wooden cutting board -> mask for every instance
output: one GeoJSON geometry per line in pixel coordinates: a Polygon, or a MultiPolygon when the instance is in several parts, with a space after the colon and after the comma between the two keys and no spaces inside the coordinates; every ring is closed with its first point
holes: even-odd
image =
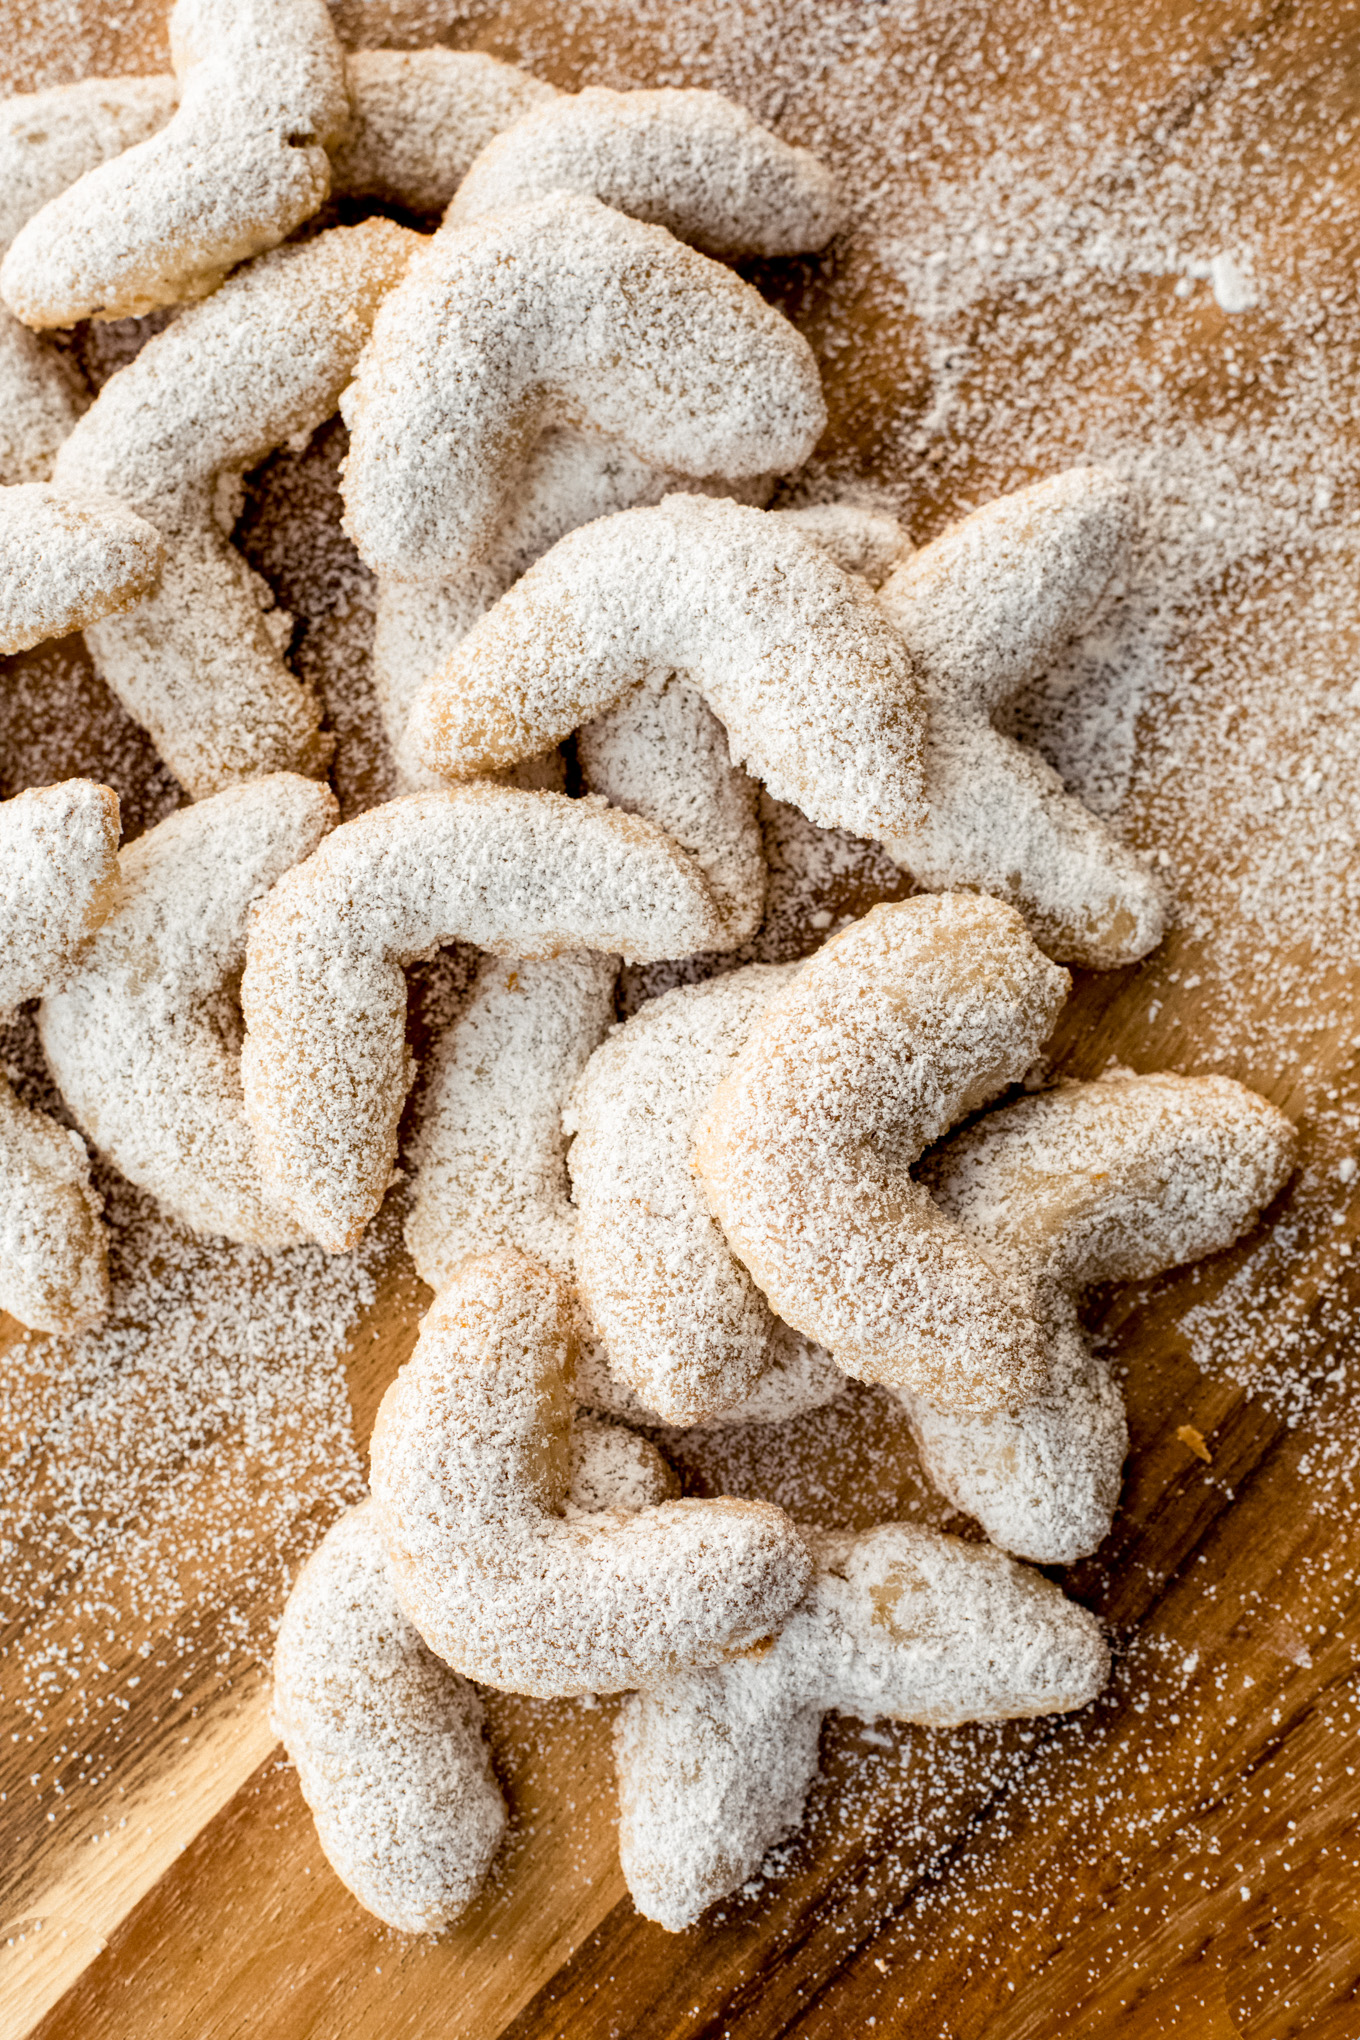
{"type": "MultiPolygon", "coordinates": [[[[1121,1514],[1108,1544],[1063,1581],[1110,1624],[1118,1655],[1110,1694],[1078,1722],[945,1734],[831,1721],[808,1833],[764,1882],[686,1936],[669,1937],[634,1914],[616,1864],[609,1708],[491,1699],[491,1730],[516,1825],[503,1865],[469,1916],[441,1943],[405,1940],[368,1919],[329,1873],[271,1729],[259,1638],[281,1601],[277,1574],[243,1596],[238,1565],[184,1648],[172,1625],[130,1619],[79,1696],[99,1782],[80,1786],[58,1658],[42,1727],[16,1712],[0,1746],[0,2034],[70,2040],[439,2034],[442,2040],[677,2040],[1184,2034],[1215,2040],[1360,2035],[1360,1853],[1350,1392],[1357,1186],[1341,1167],[1360,1104],[1360,977],[1343,936],[1359,866],[1360,778],[1342,736],[1355,664],[1355,575],[1343,546],[1243,551],[1166,631],[1158,702],[1138,719],[1120,820],[1136,844],[1164,848],[1185,910],[1163,948],[1139,969],[1080,979],[1052,1049],[1055,1069],[1223,1069],[1264,1089],[1303,1126],[1306,1170],[1263,1231],[1203,1271],[1093,1300],[1089,1320],[1124,1371],[1133,1445],[1121,1514]],[[1237,928],[1222,907],[1257,869],[1271,873],[1271,907],[1237,928]],[[1297,818],[1316,776],[1337,819],[1324,860],[1297,818]],[[1279,670],[1278,696],[1241,681],[1263,661],[1279,670]],[[1253,775],[1284,789],[1279,809],[1251,802],[1253,775]]],[[[1360,34],[1352,8],[1217,0],[1194,8],[886,0],[578,0],[560,7],[512,1],[464,14],[445,39],[518,60],[558,84],[717,84],[838,163],[867,228],[826,261],[757,271],[821,350],[832,418],[818,472],[880,493],[923,540],[958,509],[1047,471],[1096,440],[1136,441],[1144,417],[1206,439],[1260,418],[1261,472],[1311,502],[1317,443],[1295,430],[1304,377],[1336,416],[1360,352],[1354,281],[1360,34]],[[912,190],[939,207],[943,177],[991,194],[929,279],[913,268],[912,190]],[[1091,227],[1146,186],[1162,208],[1137,259],[1112,265],[1088,236],[1080,278],[1064,275],[1082,205],[1091,227]],[[991,235],[998,280],[933,327],[920,307],[991,235]],[[1038,231],[1024,276],[1014,269],[1015,197],[1041,189],[1064,216],[1038,231]],[[1212,247],[1253,250],[1262,301],[1209,261],[1212,247]],[[1003,138],[1016,172],[985,181],[1003,138]]],[[[690,1485],[816,1499],[821,1521],[945,1520],[885,1399],[856,1388],[834,1414],[790,1426],[784,1474],[767,1441],[676,1445],[690,1485]]],[[[155,766],[71,645],[11,664],[0,725],[4,790],[115,758],[127,785],[151,784],[155,766]],[[40,701],[58,658],[67,726],[43,730],[40,701]]],[[[116,18],[86,0],[6,1],[5,90],[166,63],[159,9],[135,0],[116,18]]],[[[349,1398],[360,1443],[427,1301],[394,1237],[348,1347],[349,1398]]],[[[3,1691],[27,1648],[80,1628],[79,1579],[51,1579],[40,1609],[7,1594],[3,1691]]],[[[878,896],[883,865],[866,853],[810,899],[804,937],[878,896]]],[[[298,1494],[297,1549],[319,1536],[326,1504],[298,1494]]],[[[235,1467],[245,1493],[261,1474],[243,1440],[235,1467]]]]}

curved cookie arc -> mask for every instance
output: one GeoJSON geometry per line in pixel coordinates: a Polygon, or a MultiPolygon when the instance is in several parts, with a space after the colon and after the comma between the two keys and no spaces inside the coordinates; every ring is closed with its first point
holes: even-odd
{"type": "Polygon", "coordinates": [[[480,1889],[507,1827],[506,1810],[490,1766],[480,1700],[473,1687],[434,1655],[402,1612],[392,1587],[378,1510],[371,1500],[342,1516],[300,1573],[285,1607],[274,1658],[273,1723],[295,1765],[323,1849],[334,1871],[368,1911],[405,1933],[438,1933],[460,1915],[480,1889]]]}
{"type": "Polygon", "coordinates": [[[1140,1279],[1225,1249],[1250,1228],[1294,1168],[1298,1143],[1292,1124],[1266,1100],[1227,1078],[1121,1073],[1090,1083],[1069,1083],[990,1112],[932,1153],[921,1171],[937,1202],[990,1252],[1005,1257],[1030,1286],[1047,1347],[1045,1379],[1037,1396],[1014,1406],[975,1416],[938,1409],[925,1396],[901,1394],[931,1481],[1005,1549],[1045,1563],[1070,1563],[1099,1546],[1112,1522],[1128,1444],[1123,1402],[1106,1361],[1089,1348],[1076,1311],[1078,1292],[1092,1282],[1140,1279]]]}
{"type": "Polygon", "coordinates": [[[1042,1377],[1042,1349],[1027,1287],[945,1214],[909,1172],[927,1145],[1026,1071],[1052,1026],[1070,981],[1035,948],[1014,910],[988,899],[948,895],[881,906],[828,942],[763,1011],[695,1129],[695,1167],[729,1245],[782,1319],[829,1350],[846,1373],[927,1394],[947,1408],[981,1411],[1035,1392],[1042,1377]]]}
{"type": "Polygon", "coordinates": [[[285,442],[311,431],[335,410],[383,298],[401,277],[421,237],[384,219],[328,230],[308,242],[267,255],[234,276],[203,304],[189,308],[111,379],[61,449],[54,474],[61,490],[101,490],[118,496],[162,533],[166,556],[159,585],[147,600],[91,629],[88,641],[100,671],[190,794],[199,799],[237,780],[277,770],[318,771],[329,753],[317,703],[283,661],[291,619],[272,608],[272,596],[225,535],[217,517],[222,487],[285,442]]]}
{"type": "Polygon", "coordinates": [[[0,292],[17,316],[34,328],[68,326],[83,318],[132,316],[213,291],[232,267],[281,241],[323,204],[331,189],[327,144],[340,138],[349,117],[343,59],[324,0],[177,0],[170,23],[172,57],[179,85],[179,106],[165,127],[88,172],[42,208],[19,232],[0,270],[0,292]]]}
{"type": "Polygon", "coordinates": [[[465,638],[415,700],[407,746],[430,770],[458,777],[500,768],[541,751],[675,671],[697,689],[725,728],[732,758],[815,822],[874,836],[920,820],[925,711],[912,661],[863,582],[840,571],[814,542],[776,515],[721,500],[675,494],[656,507],[628,510],[569,534],[540,559],[465,638]]]}
{"type": "Polygon", "coordinates": [[[829,173],[810,151],[785,144],[733,101],[713,91],[665,89],[619,92],[593,87],[539,106],[488,144],[458,188],[445,220],[449,227],[462,228],[485,216],[564,190],[591,196],[631,217],[669,229],[678,238],[717,258],[750,255],[774,257],[822,249],[842,224],[845,212],[829,173]]]}
{"type": "Polygon", "coordinates": [[[335,1252],[352,1247],[383,1199],[396,1157],[397,1129],[412,1071],[405,1043],[405,965],[457,938],[505,956],[546,957],[580,947],[656,960],[711,947],[719,922],[706,887],[689,859],[660,829],[594,801],[478,785],[404,797],[345,825],[277,887],[255,918],[242,990],[248,1030],[242,1063],[246,1100],[267,1183],[313,1237],[335,1252]]]}
{"type": "MultiPolygon", "coordinates": [[[[109,787],[77,780],[23,793],[0,806],[0,1009],[6,1011],[66,979],[118,897],[119,800],[109,787]]],[[[90,1183],[88,1159],[79,1136],[23,1105],[0,1077],[0,1305],[30,1329],[65,1334],[82,1332],[103,1316],[108,1304],[107,1257],[100,1202],[90,1183]]]]}
{"type": "Polygon", "coordinates": [[[750,477],[801,465],[825,426],[825,411],[815,362],[804,339],[747,284],[659,229],[635,222],[589,198],[559,193],[436,239],[378,319],[345,406],[353,438],[345,477],[346,525],[368,565],[405,579],[447,578],[474,564],[491,546],[532,443],[551,425],[582,425],[622,442],[643,460],[685,475],[750,477]]]}
{"type": "Polygon", "coordinates": [[[594,1516],[563,1516],[570,1475],[572,1304],[564,1285],[521,1255],[501,1252],[466,1263],[427,1316],[414,1354],[385,1396],[373,1434],[371,1483],[383,1514],[393,1578],[404,1610],[431,1647],[463,1673],[504,1689],[542,1696],[643,1687],[681,1669],[718,1662],[768,1634],[796,1603],[808,1583],[809,1556],[790,1520],[768,1504],[727,1500],[670,1503],[594,1516]]]}
{"type": "Polygon", "coordinates": [[[881,605],[913,653],[931,704],[925,771],[927,811],[920,827],[886,837],[889,852],[928,889],[978,888],[1020,907],[1037,940],[1055,957],[1102,969],[1136,961],[1160,941],[1166,914],[1162,889],[1143,861],[1067,789],[1039,753],[993,728],[991,716],[1057,659],[1089,625],[1128,553],[1135,513],[1127,485],[1108,468],[1075,468],[998,499],[966,517],[898,566],[879,590],[881,605]]]}
{"type": "Polygon", "coordinates": [[[887,1523],[859,1535],[813,1535],[816,1569],[808,1592],[767,1649],[711,1671],[691,1672],[628,1698],[616,1727],[621,1862],[635,1903],[648,1918],[677,1933],[756,1873],[767,1850],[801,1823],[804,1799],[817,1769],[821,1717],[832,1709],[866,1721],[888,1718],[950,1728],[968,1721],[1031,1717],[1080,1708],[1097,1695],[1109,1673],[1109,1652],[1096,1620],[1048,1581],[993,1550],[902,1523],[887,1523]]]}
{"type": "Polygon", "coordinates": [[[146,520],[109,494],[87,491],[71,494],[37,482],[0,489],[0,654],[11,654],[52,638],[59,638],[130,609],[156,585],[166,556],[160,535],[146,520]]]}
{"type": "Polygon", "coordinates": [[[82,1128],[123,1172],[191,1230],[272,1248],[296,1244],[303,1232],[263,1184],[242,1097],[234,984],[243,965],[251,910],[276,881],[315,850],[337,818],[336,802],[328,787],[290,775],[277,775],[236,787],[172,815],[121,853],[122,900],[62,989],[45,997],[38,1017],[44,1049],[58,1083],[82,1128]]]}

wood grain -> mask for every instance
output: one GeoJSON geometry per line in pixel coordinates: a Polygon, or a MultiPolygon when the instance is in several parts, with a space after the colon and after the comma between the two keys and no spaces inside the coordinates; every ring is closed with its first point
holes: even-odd
{"type": "MultiPolygon", "coordinates": [[[[499,2040],[828,2040],[846,2033],[979,2040],[1173,2034],[1211,2040],[1360,2036],[1360,1723],[1355,1692],[1354,1485],[1321,1457],[1326,1440],[1348,1441],[1360,1199],[1324,1184],[1360,1104],[1356,977],[1297,929],[1225,964],[1220,941],[1189,916],[1144,967],[1080,981],[1052,1049],[1057,1069],[1220,1067],[1263,1088],[1303,1124],[1306,1173],[1255,1237],[1202,1271],[1093,1299],[1088,1317],[1124,1370],[1133,1445],[1120,1519],[1101,1553],[1064,1577],[1118,1639],[1117,1672],[1107,1697],[1077,1722],[944,1735],[830,1722],[808,1830],[777,1875],[690,1934],[668,1937],[632,1912],[614,1855],[607,1710],[492,1700],[492,1737],[515,1816],[514,1842],[475,1911],[441,1944],[402,1940],[366,1918],[327,1872],[291,1773],[264,1743],[262,1666],[206,1624],[190,1658],[159,1668],[128,1712],[105,1778],[49,1824],[23,1781],[63,1746],[59,1706],[37,1746],[3,1753],[0,2030],[58,2040],[432,2034],[499,2040]],[[1310,1001],[1308,1048],[1273,1052],[1284,999],[1310,1001]],[[1277,1389],[1285,1352],[1290,1381],[1321,1386],[1302,1423],[1277,1389]]],[[[896,279],[869,243],[759,275],[825,352],[831,418],[826,468],[887,489],[923,538],[956,508],[1023,479],[994,392],[1039,374],[1053,401],[1032,473],[1098,420],[1136,431],[1151,364],[1186,426],[1211,426],[1247,406],[1268,428],[1294,375],[1355,364],[1356,173],[1345,140],[1360,117],[1360,33],[1350,8],[1223,0],[1197,7],[998,4],[607,0],[550,9],[507,0],[454,38],[526,62],[558,83],[717,83],[854,169],[934,156],[964,181],[1040,85],[1044,110],[1033,156],[1079,197],[1173,161],[1178,135],[1213,132],[1195,163],[1202,216],[1252,239],[1262,265],[1331,306],[1307,362],[1297,330],[1266,310],[1235,327],[1206,291],[1184,302],[1173,278],[1111,281],[1104,300],[1120,343],[1102,348],[1092,301],[1049,300],[1013,359],[983,314],[960,340],[959,412],[921,446],[913,435],[938,373],[896,279]],[[863,92],[871,40],[878,85],[863,92]]],[[[1259,559],[1229,577],[1168,651],[1166,692],[1234,730],[1233,663],[1263,619],[1299,618],[1299,687],[1351,683],[1358,631],[1353,575],[1323,624],[1306,621],[1299,590],[1338,570],[1324,561],[1259,559]]],[[[798,1494],[817,1493],[823,1520],[860,1524],[913,1507],[940,1521],[887,1399],[855,1390],[833,1422],[795,1428],[798,1494]]],[[[1268,841],[1189,829],[1186,805],[1230,807],[1232,752],[1205,741],[1194,788],[1139,782],[1135,840],[1172,843],[1192,886],[1226,892],[1268,841]]],[[[350,1390],[359,1438],[410,1343],[425,1294],[398,1254],[351,1344],[350,1390]]],[[[118,33],[91,9],[69,61],[112,70],[156,45],[155,9],[141,6],[118,33]]],[[[678,1450],[691,1488],[740,1487],[751,1457],[732,1439],[678,1450]]],[[[12,708],[3,727],[6,790],[35,739],[12,708]]],[[[114,1695],[144,1641],[131,1627],[107,1680],[114,1695]]],[[[115,749],[133,783],[147,762],[123,730],[115,749]]],[[[1341,789],[1360,829],[1360,783],[1341,789]]]]}

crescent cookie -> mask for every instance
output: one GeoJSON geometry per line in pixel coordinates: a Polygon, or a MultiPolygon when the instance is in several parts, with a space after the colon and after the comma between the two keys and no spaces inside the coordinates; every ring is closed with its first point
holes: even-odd
{"type": "Polygon", "coordinates": [[[453,1668],[493,1686],[543,1697],[646,1687],[685,1668],[716,1664],[766,1637],[799,1601],[811,1569],[804,1543],[783,1512],[765,1503],[730,1500],[674,1501],[637,1511],[567,1516],[573,1366],[571,1297],[556,1277],[521,1255],[502,1252],[465,1263],[424,1320],[416,1350],[384,1397],[373,1433],[371,1473],[399,1602],[428,1645],[453,1668]]]}
{"type": "Polygon", "coordinates": [[[460,1915],[479,1891],[505,1831],[506,1812],[484,1741],[482,1707],[474,1687],[436,1658],[404,1615],[393,1592],[377,1507],[371,1500],[343,1515],[299,1574],[285,1607],[275,1651],[272,1723],[295,1766],[323,1850],[335,1873],[366,1909],[400,1931],[438,1933],[460,1915]]]}
{"type": "Polygon", "coordinates": [[[147,521],[110,495],[90,491],[68,494],[42,482],[0,488],[0,654],[14,653],[48,639],[62,637],[129,609],[155,585],[162,571],[164,549],[160,535],[147,521]]]}
{"type": "Polygon", "coordinates": [[[778,517],[725,501],[676,494],[654,508],[630,510],[573,532],[550,550],[470,633],[416,699],[408,737],[412,753],[433,771],[460,777],[503,767],[557,744],[577,726],[614,708],[639,688],[677,671],[701,693],[726,730],[733,758],[816,823],[872,836],[897,833],[920,820],[925,713],[911,659],[863,580],[843,573],[810,538],[778,517]]]}
{"type": "Polygon", "coordinates": [[[463,1260],[498,1247],[514,1247],[562,1276],[571,1277],[574,1213],[570,1201],[561,1103],[612,1021],[617,959],[579,950],[540,960],[494,957],[484,959],[467,1004],[433,1049],[422,1073],[425,1090],[405,1238],[417,1271],[434,1290],[444,1287],[463,1260]]]}
{"type": "Polygon", "coordinates": [[[592,800],[478,785],[404,797],[348,822],[280,883],[255,916],[242,990],[248,1030],[242,1061],[246,1101],[267,1185],[313,1237],[335,1252],[351,1248],[382,1201],[396,1157],[397,1130],[412,1071],[405,1045],[405,965],[457,938],[499,954],[542,958],[580,947],[654,960],[709,948],[719,925],[713,902],[693,863],[660,829],[592,800]]]}
{"type": "Polygon", "coordinates": [[[1090,466],[1071,470],[984,506],[898,566],[879,591],[883,608],[913,653],[930,698],[925,820],[911,831],[887,831],[890,853],[930,891],[969,886],[1008,900],[1021,910],[1041,946],[1059,958],[1099,968],[1112,968],[1145,955],[1161,939],[1165,906],[1160,886],[1142,861],[1065,788],[1039,754],[995,730],[991,718],[1025,683],[1041,674],[1088,625],[1127,551],[1133,516],[1127,488],[1111,471],[1090,466]]]}
{"type": "Polygon", "coordinates": [[[928,1144],[1024,1074],[1050,1031],[1068,988],[1069,976],[1039,953],[1015,910],[991,899],[949,894],[880,906],[826,943],[767,1004],[695,1126],[694,1166],[728,1243],[779,1317],[829,1350],[845,1373],[920,1393],[953,1410],[980,1412],[1034,1395],[1042,1384],[1043,1351],[1027,1288],[940,1208],[910,1171],[928,1144]]]}
{"type": "Polygon", "coordinates": [[[705,1422],[740,1405],[755,1389],[775,1353],[778,1327],[765,1299],[731,1253],[690,1167],[694,1123],[731,1067],[759,1014],[790,977],[793,968],[754,965],[650,1001],[594,1052],[567,1103],[562,1122],[573,1138],[568,1159],[576,1208],[575,1273],[586,1315],[608,1354],[610,1369],[647,1410],[678,1426],[705,1422]]]}
{"type": "Polygon", "coordinates": [[[292,624],[226,537],[217,516],[237,477],[282,443],[311,431],[334,411],[383,297],[401,276],[421,238],[383,219],[335,229],[253,263],[149,341],[131,363],[112,377],[61,449],[54,478],[60,490],[103,490],[122,498],[162,532],[167,555],[159,589],[130,613],[92,628],[88,642],[101,673],[191,795],[201,798],[234,781],[274,770],[319,771],[329,753],[317,703],[287,667],[281,653],[292,624]]]}
{"type": "Polygon", "coordinates": [[[442,213],[477,156],[495,136],[535,109],[557,98],[556,89],[515,67],[474,51],[456,51],[435,46],[416,50],[366,49],[350,53],[345,62],[353,115],[344,138],[330,149],[335,192],[401,206],[416,214],[442,213]]]}
{"type": "Polygon", "coordinates": [[[583,426],[621,441],[643,460],[691,476],[751,477],[798,466],[807,458],[826,421],[816,364],[804,339],[748,285],[659,229],[633,221],[591,199],[561,192],[456,233],[440,233],[378,318],[343,408],[353,436],[345,477],[346,525],[365,560],[376,569],[410,579],[449,578],[490,550],[532,443],[551,425],[583,426]]]}
{"type": "Polygon", "coordinates": [[[178,82],[178,108],[166,126],[85,174],[37,212],[19,232],[0,270],[0,293],[16,315],[34,328],[67,326],[87,317],[120,318],[211,293],[232,267],[281,241],[321,206],[331,190],[327,145],[340,139],[349,116],[343,59],[324,0],[177,0],[170,17],[171,55],[178,82]]]}
{"type": "MultiPolygon", "coordinates": [[[[323,1849],[336,1874],[367,1909],[400,1931],[438,1933],[462,1913],[481,1887],[506,1828],[506,1810],[489,1762],[480,1701],[474,1687],[435,1656],[403,1613],[393,1590],[377,1505],[370,1500],[347,1512],[332,1528],[293,1584],[280,1626],[274,1661],[273,1724],[294,1764],[323,1849]]],[[[571,1430],[570,1510],[637,1509],[671,1498],[676,1482],[653,1447],[628,1433],[586,1420],[571,1430]]]]}
{"type": "Polygon", "coordinates": [[[1286,1117],[1257,1094],[1227,1078],[1119,1073],[1094,1082],[1070,1083],[992,1111],[931,1154],[919,1173],[942,1209],[1029,1286],[1048,1348],[1046,1381],[1034,1399],[977,1417],[950,1413],[901,1390],[927,1473],[943,1494],[978,1520],[995,1544],[1040,1562],[1067,1564],[1097,1548],[1111,1525],[1127,1443],[1122,1400],[1106,1362],[1089,1349],[1075,1309],[1080,1290],[1094,1283],[1141,1279],[1224,1249],[1248,1229],[1283,1185],[1295,1164],[1298,1138],[1286,1117]]]}
{"type": "Polygon", "coordinates": [[[170,816],[121,852],[121,900],[62,987],[44,998],[38,1022],[49,1066],[81,1128],[129,1180],[151,1193],[175,1218],[195,1232],[276,1248],[300,1241],[302,1230],[263,1186],[242,1098],[235,985],[245,959],[247,931],[253,906],[285,872],[312,853],[338,817],[330,788],[292,775],[276,775],[230,789],[170,816]]]}
{"type": "MultiPolygon", "coordinates": [[[[37,210],[86,171],[154,131],[173,111],[176,90],[173,78],[96,79],[0,101],[0,254],[37,210]]],[[[0,487],[48,480],[59,446],[72,429],[87,397],[80,376],[69,359],[0,306],[0,487]]]]}
{"type": "Polygon", "coordinates": [[[768,1848],[800,1825],[807,1791],[817,1771],[821,1718],[832,1709],[869,1722],[884,1717],[941,1727],[1070,1711],[1091,1702],[1108,1678],[1109,1654],[1097,1620],[1050,1582],[991,1549],[901,1523],[887,1523],[865,1533],[813,1534],[816,1569],[809,1591],[768,1648],[712,1670],[690,1672],[628,1697],[616,1725],[621,1864],[638,1911],[675,1933],[755,1875],[768,1848]]]}
{"type": "MultiPolygon", "coordinates": [[[[119,803],[111,788],[76,780],[18,795],[0,806],[0,1015],[63,981],[118,898],[119,803]]],[[[0,1077],[0,1306],[32,1329],[62,1333],[81,1332],[103,1315],[108,1301],[107,1262],[99,1200],[90,1185],[87,1157],[79,1137],[43,1114],[25,1108],[0,1077]]]]}
{"type": "Polygon", "coordinates": [[[830,174],[810,151],[785,144],[733,101],[714,91],[665,89],[624,92],[591,87],[574,96],[556,98],[532,110],[484,148],[459,186],[445,220],[453,230],[561,190],[588,195],[635,218],[657,225],[715,257],[777,256],[821,250],[844,221],[844,210],[830,174]]]}

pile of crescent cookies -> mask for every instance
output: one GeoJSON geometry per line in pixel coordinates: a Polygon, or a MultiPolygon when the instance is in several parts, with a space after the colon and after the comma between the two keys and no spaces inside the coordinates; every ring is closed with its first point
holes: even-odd
{"type": "MultiPolygon", "coordinates": [[[[916,551],[894,518],[850,500],[764,508],[811,457],[827,418],[807,341],[728,264],[824,250],[845,222],[828,170],[711,91],[563,92],[475,53],[341,49],[324,0],[178,0],[170,19],[174,75],[91,81],[0,105],[0,651],[82,629],[97,669],[186,792],[187,803],[120,853],[117,797],[85,780],[23,792],[0,807],[0,999],[37,1007],[50,1073],[87,1140],[189,1229],[227,1240],[352,1250],[390,1188],[409,1087],[406,968],[456,940],[485,953],[469,998],[428,1054],[406,1238],[436,1298],[376,1420],[369,1498],[335,1525],[295,1582],[277,1642],[275,1713],[329,1860],[361,1903],[401,1930],[439,1931],[477,1894],[507,1825],[475,1685],[539,1697],[626,1693],[616,1730],[622,1866],[639,1909],[674,1931],[747,1882],[801,1819],[827,1710],[943,1726],[1082,1708],[1109,1673],[1098,1622],[1022,1559],[1063,1565],[1098,1547],[1116,1509],[1128,1436],[1118,1386],[1081,1331],[1080,1292],[1219,1252],[1252,1226],[1293,1168],[1294,1130],[1266,1100],[1226,1078],[1124,1073],[1046,1087],[1034,1071],[1078,965],[1108,970],[1156,946],[1166,907],[1151,869],[993,719],[1091,628],[1124,569],[1138,508],[1116,473],[1083,466],[988,504],[916,551]],[[339,412],[349,428],[343,523],[377,580],[373,679],[403,794],[340,824],[319,704],[287,662],[290,623],[231,541],[243,474],[339,412]],[[986,1535],[968,1542],[903,1522],[829,1535],[757,1499],[688,1499],[642,1427],[782,1422],[836,1399],[848,1375],[901,1399],[931,1482],[986,1535]],[[839,929],[803,964],[724,966],[765,914],[759,787],[816,823],[882,844],[920,890],[839,929]],[[167,308],[176,311],[89,403],[53,331],[167,308]],[[619,964],[701,957],[705,974],[615,1022],[619,964]],[[333,194],[360,223],[314,227],[333,194]]],[[[83,1140],[0,1087],[0,1304],[36,1330],[79,1332],[108,1308],[106,1237],[83,1140]]]]}

